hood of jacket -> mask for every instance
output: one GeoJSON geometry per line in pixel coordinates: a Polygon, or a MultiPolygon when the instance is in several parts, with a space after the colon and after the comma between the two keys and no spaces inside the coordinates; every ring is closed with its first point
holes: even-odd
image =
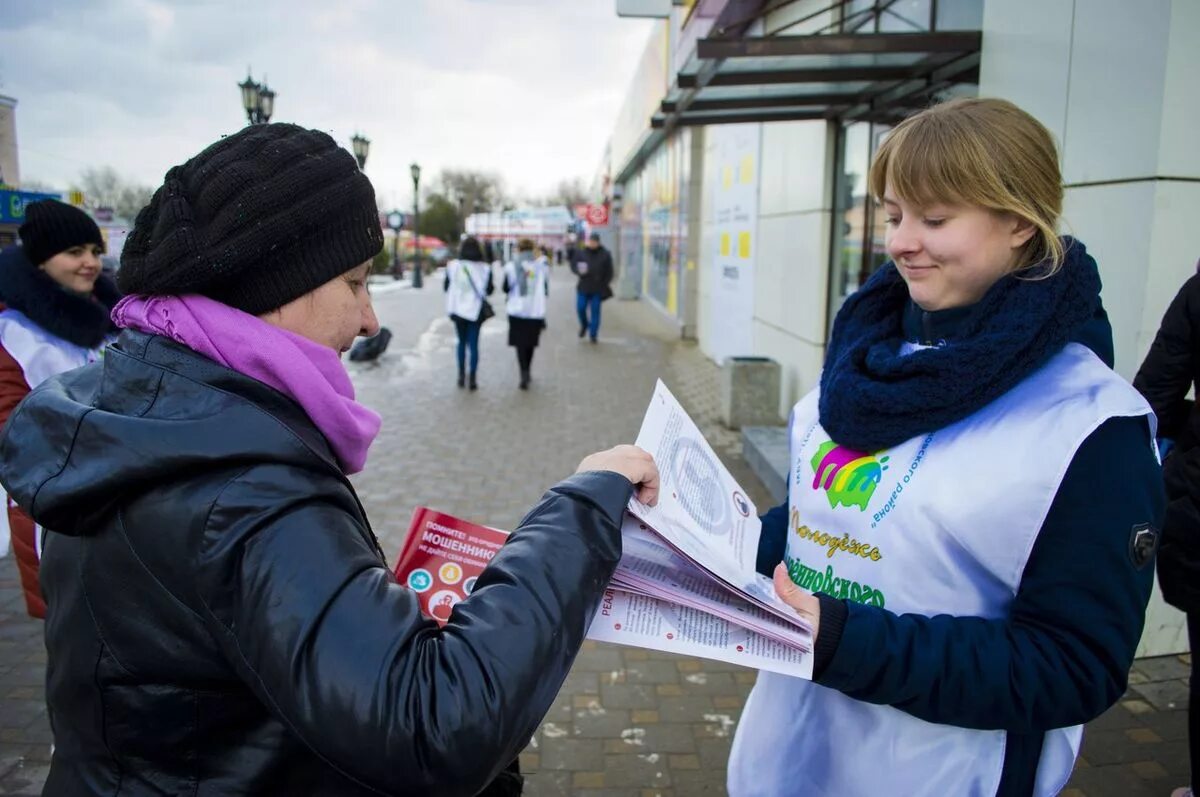
{"type": "Polygon", "coordinates": [[[119,291],[110,279],[102,274],[98,277],[90,297],[79,296],[63,289],[49,276],[30,261],[23,248],[18,245],[0,251],[0,300],[5,306],[21,312],[44,330],[74,344],[90,349],[98,347],[106,336],[118,330],[110,318],[110,311],[120,297],[119,291]]]}
{"type": "Polygon", "coordinates": [[[328,472],[334,478],[345,480],[326,441],[298,404],[269,386],[224,367],[164,337],[125,330],[100,362],[51,378],[36,389],[11,415],[0,439],[0,484],[41,525],[65,535],[88,535],[112,509],[149,488],[193,477],[203,472],[271,462],[328,472]]]}

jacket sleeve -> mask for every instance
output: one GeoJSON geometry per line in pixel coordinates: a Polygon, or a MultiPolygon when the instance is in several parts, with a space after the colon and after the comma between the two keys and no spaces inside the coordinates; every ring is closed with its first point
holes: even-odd
{"type": "MultiPolygon", "coordinates": [[[[1159,529],[1164,505],[1161,481],[1144,418],[1112,418],[1086,439],[1070,464],[1039,535],[1006,619],[991,620],[973,617],[898,615],[879,608],[844,602],[848,614],[831,660],[817,681],[862,701],[891,705],[926,721],[978,729],[1000,729],[1028,734],[1088,722],[1116,702],[1124,692],[1153,582],[1153,563],[1135,565],[1130,554],[1131,530],[1146,522],[1159,529]]],[[[825,635],[824,606],[829,596],[822,596],[821,636],[825,635]]]]}
{"type": "Polygon", "coordinates": [[[756,564],[756,570],[763,575],[771,576],[775,567],[783,560],[786,550],[786,538],[789,508],[788,500],[786,498],[782,504],[773,508],[760,517],[761,527],[756,564]]]}
{"type": "Polygon", "coordinates": [[[351,779],[388,795],[475,795],[528,743],[565,679],[620,555],[620,521],[633,486],[617,473],[580,473],[552,488],[513,533],[443,629],[421,616],[415,594],[394,581],[367,534],[336,495],[298,495],[281,504],[279,471],[265,465],[248,471],[230,485],[213,508],[208,526],[210,543],[197,564],[198,582],[209,625],[228,659],[257,696],[314,752],[351,779]]]}
{"type": "Polygon", "coordinates": [[[8,418],[17,405],[30,391],[20,364],[0,345],[0,429],[7,423],[8,418]]]}
{"type": "Polygon", "coordinates": [[[1195,375],[1197,331],[1196,321],[1200,319],[1200,274],[1186,281],[1165,313],[1159,329],[1148,353],[1135,378],[1133,384],[1149,402],[1158,419],[1160,438],[1177,438],[1184,427],[1189,413],[1190,403],[1185,399],[1195,375]]]}
{"type": "Polygon", "coordinates": [[[615,273],[613,261],[611,253],[606,250],[604,255],[603,264],[603,283],[607,285],[613,280],[615,273]]]}

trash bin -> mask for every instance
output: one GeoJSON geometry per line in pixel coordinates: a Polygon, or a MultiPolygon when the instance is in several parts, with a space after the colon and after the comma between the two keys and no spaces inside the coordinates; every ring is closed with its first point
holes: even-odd
{"type": "Polygon", "coordinates": [[[737,430],[744,426],[777,425],[781,422],[778,412],[781,371],[779,363],[767,357],[737,356],[726,358],[722,363],[720,389],[720,415],[722,423],[730,429],[737,430]]]}

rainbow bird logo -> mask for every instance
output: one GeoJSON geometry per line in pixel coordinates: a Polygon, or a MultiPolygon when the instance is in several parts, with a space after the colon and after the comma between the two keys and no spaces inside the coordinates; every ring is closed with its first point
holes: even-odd
{"type": "Polygon", "coordinates": [[[839,504],[849,507],[855,506],[864,511],[882,477],[882,472],[887,470],[888,456],[880,458],[840,446],[829,440],[819,448],[811,460],[815,475],[812,486],[814,490],[824,489],[832,509],[839,504]]]}

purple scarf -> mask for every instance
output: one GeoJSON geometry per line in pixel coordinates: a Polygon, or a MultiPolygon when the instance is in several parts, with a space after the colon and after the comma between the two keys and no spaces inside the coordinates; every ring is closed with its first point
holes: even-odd
{"type": "Polygon", "coordinates": [[[330,444],[344,474],[361,472],[366,460],[368,448],[380,429],[381,416],[355,401],[355,391],[336,351],[292,332],[274,326],[257,317],[199,295],[153,297],[130,295],[121,300],[112,311],[112,320],[120,327],[165,336],[239,373],[269,385],[298,403],[330,444]]]}

